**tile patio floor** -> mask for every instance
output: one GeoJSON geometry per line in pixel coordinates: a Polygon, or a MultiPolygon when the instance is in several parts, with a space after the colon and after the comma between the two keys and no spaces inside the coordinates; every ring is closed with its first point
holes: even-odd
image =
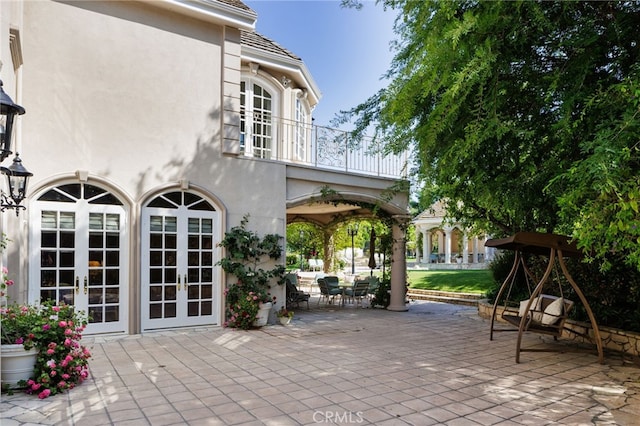
{"type": "Polygon", "coordinates": [[[24,394],[2,395],[0,422],[3,426],[47,424],[76,425],[309,425],[324,424],[395,425],[640,425],[640,368],[617,354],[607,353],[604,366],[599,364],[591,348],[580,348],[530,335],[525,336],[523,347],[551,345],[567,347],[567,352],[523,352],[520,364],[514,364],[515,333],[499,333],[493,342],[488,341],[488,321],[477,317],[477,309],[431,302],[412,302],[408,313],[368,309],[319,307],[312,300],[312,310],[298,309],[292,326],[273,325],[249,332],[214,327],[113,338],[85,338],[85,343],[92,348],[91,377],[79,387],[67,393],[42,400],[24,394]]]}

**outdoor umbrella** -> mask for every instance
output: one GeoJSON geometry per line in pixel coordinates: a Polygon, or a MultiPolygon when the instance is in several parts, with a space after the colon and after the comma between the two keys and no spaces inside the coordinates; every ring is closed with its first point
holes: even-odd
{"type": "Polygon", "coordinates": [[[372,277],[373,273],[373,269],[375,269],[377,265],[376,266],[375,253],[375,241],[376,237],[375,230],[372,228],[370,236],[370,242],[369,247],[370,253],[368,265],[371,270],[370,274],[372,277]]]}

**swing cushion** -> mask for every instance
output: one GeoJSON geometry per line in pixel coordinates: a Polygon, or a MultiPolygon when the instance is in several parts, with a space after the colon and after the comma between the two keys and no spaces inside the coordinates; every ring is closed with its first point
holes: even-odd
{"type": "Polygon", "coordinates": [[[556,299],[547,306],[544,311],[541,322],[544,325],[554,325],[563,315],[565,299],[561,297],[556,299]]]}
{"type": "MultiPolygon", "coordinates": [[[[541,309],[542,297],[538,297],[533,300],[530,311],[532,315],[532,319],[537,322],[541,322],[543,315],[541,309]]],[[[519,315],[517,316],[521,317],[525,316],[525,312],[529,299],[527,299],[520,302],[519,315]]]]}

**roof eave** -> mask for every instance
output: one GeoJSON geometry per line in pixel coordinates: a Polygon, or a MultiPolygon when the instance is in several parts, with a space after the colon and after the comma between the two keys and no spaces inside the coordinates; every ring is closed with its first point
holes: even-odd
{"type": "Polygon", "coordinates": [[[269,52],[250,46],[243,45],[241,48],[241,55],[242,59],[260,64],[281,70],[290,74],[298,76],[299,80],[308,91],[308,97],[310,105],[314,106],[318,103],[321,97],[321,93],[311,74],[303,61],[287,57],[277,54],[269,52]]]}
{"type": "Polygon", "coordinates": [[[257,17],[256,13],[251,10],[243,10],[224,3],[208,0],[160,0],[151,2],[149,4],[187,16],[216,24],[228,26],[245,30],[254,30],[257,17]]]}

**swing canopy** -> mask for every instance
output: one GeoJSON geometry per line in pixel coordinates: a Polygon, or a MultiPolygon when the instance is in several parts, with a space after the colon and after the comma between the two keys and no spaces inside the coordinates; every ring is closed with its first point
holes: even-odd
{"type": "Polygon", "coordinates": [[[485,246],[506,250],[512,250],[542,255],[549,255],[551,249],[561,250],[564,257],[581,257],[582,253],[577,247],[575,243],[570,241],[570,237],[549,233],[519,232],[511,236],[499,239],[491,239],[485,242],[485,246]]]}

